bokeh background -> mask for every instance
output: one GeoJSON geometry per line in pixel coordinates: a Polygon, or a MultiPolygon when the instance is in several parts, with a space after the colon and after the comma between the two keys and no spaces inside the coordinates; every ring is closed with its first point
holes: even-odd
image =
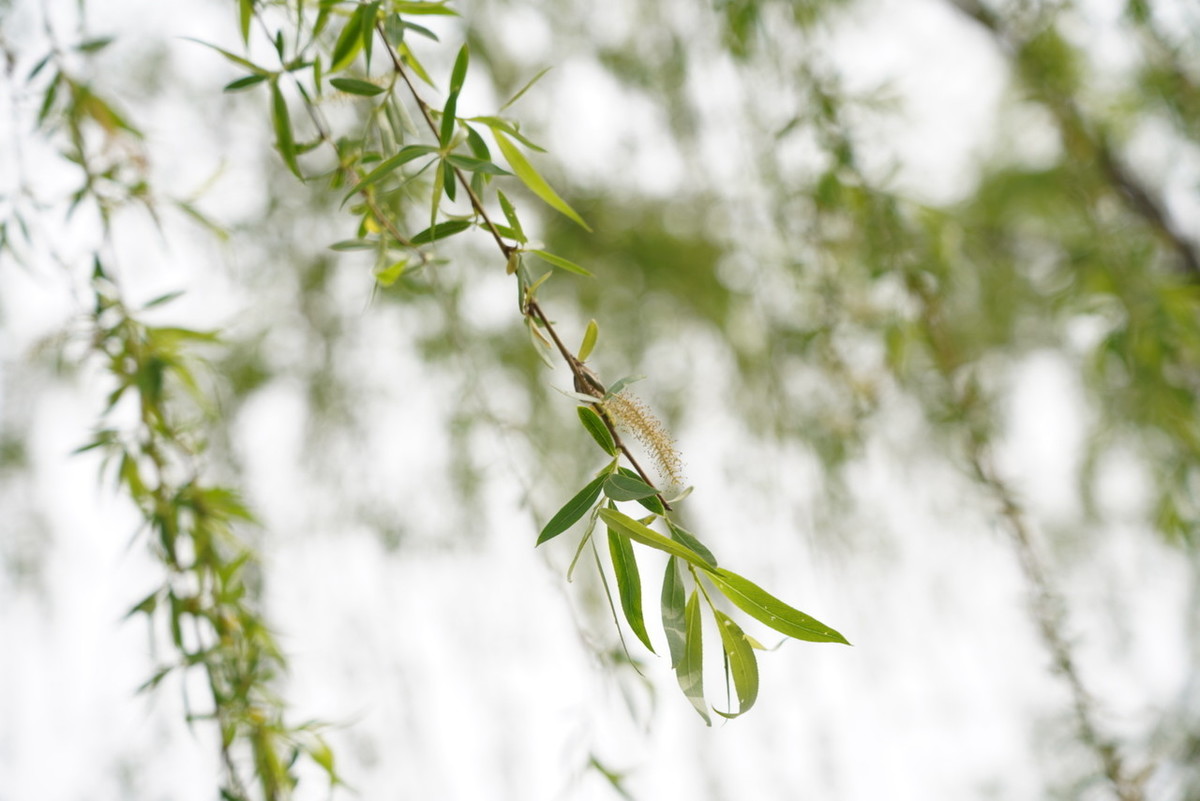
{"type": "MultiPolygon", "coordinates": [[[[578,531],[534,550],[539,527],[600,465],[567,397],[570,373],[542,365],[521,322],[513,285],[484,236],[461,236],[437,248],[447,261],[377,288],[370,257],[328,249],[355,232],[334,191],[300,183],[278,162],[265,93],[221,93],[237,71],[193,37],[239,52],[235,3],[2,1],[0,39],[5,52],[0,189],[6,236],[0,259],[0,801],[216,798],[217,735],[205,721],[186,726],[185,678],[136,694],[164,657],[163,634],[123,615],[160,580],[138,519],[93,453],[70,455],[90,437],[111,382],[80,334],[98,225],[87,214],[65,215],[74,179],[53,135],[34,126],[42,96],[28,72],[49,49],[88,36],[115,36],[104,49],[70,58],[138,127],[159,221],[135,206],[118,210],[107,248],[132,305],[183,288],[153,320],[222,331],[223,345],[202,347],[208,471],[240,487],[263,524],[244,530],[265,563],[257,590],[291,666],[279,687],[296,719],[324,719],[347,788],[334,798],[539,799],[1115,799],[1098,754],[1111,743],[1131,778],[1128,798],[1200,799],[1200,621],[1197,498],[1200,461],[1200,193],[1200,9],[1190,2],[873,0],[459,0],[459,16],[429,22],[443,42],[415,45],[433,74],[444,77],[462,40],[473,60],[459,114],[489,114],[543,67],[553,67],[509,112],[550,152],[536,163],[595,230],[585,233],[514,187],[528,229],[598,278],[553,277],[542,301],[571,342],[595,319],[601,332],[591,364],[605,380],[644,373],[635,390],[670,426],[694,488],[682,517],[725,563],[846,634],[855,647],[788,642],[761,657],[762,699],[747,717],[705,729],[662,659],[621,644],[593,569],[565,578],[578,531]],[[1081,733],[1070,679],[1080,679],[1099,742],[1081,733]],[[1042,634],[1049,619],[1075,660],[1066,676],[1042,634]]],[[[321,776],[303,774],[297,798],[327,798],[321,776]]],[[[327,114],[352,120],[353,99],[329,97],[327,114]]]]}

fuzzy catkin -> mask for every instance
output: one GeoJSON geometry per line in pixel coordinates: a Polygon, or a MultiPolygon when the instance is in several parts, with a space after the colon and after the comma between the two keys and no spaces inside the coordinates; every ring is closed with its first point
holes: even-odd
{"type": "Polygon", "coordinates": [[[683,464],[675,444],[664,425],[642,400],[627,392],[621,392],[602,403],[604,409],[619,428],[635,437],[653,461],[662,479],[669,482],[671,490],[684,487],[683,464]]]}

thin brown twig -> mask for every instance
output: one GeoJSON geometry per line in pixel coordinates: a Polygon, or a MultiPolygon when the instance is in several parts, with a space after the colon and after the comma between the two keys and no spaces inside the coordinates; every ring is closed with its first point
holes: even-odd
{"type": "MultiPolygon", "coordinates": [[[[528,297],[523,299],[523,311],[526,315],[535,318],[538,324],[547,331],[573,375],[575,386],[581,392],[586,388],[589,394],[602,398],[606,390],[591,370],[564,344],[550,321],[534,298],[528,297]]],[[[383,26],[377,22],[376,30],[384,44],[394,69],[408,88],[430,130],[436,138],[440,132],[434,120],[432,108],[421,97],[397,53],[388,41],[383,26]]],[[[482,220],[507,262],[518,247],[506,243],[478,196],[461,170],[451,165],[456,179],[466,192],[473,210],[482,220]]],[[[609,415],[600,404],[596,404],[601,417],[613,438],[616,446],[646,484],[656,490],[656,496],[667,512],[673,509],[622,440],[616,426],[609,415]]]]}

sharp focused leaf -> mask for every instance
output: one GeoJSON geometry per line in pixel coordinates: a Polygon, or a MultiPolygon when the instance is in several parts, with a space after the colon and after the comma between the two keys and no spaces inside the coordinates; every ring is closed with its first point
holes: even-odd
{"type": "Polygon", "coordinates": [[[751,616],[777,631],[797,639],[815,642],[833,642],[850,644],[840,633],[778,599],[745,578],[724,568],[706,568],[706,572],[717,586],[733,604],[751,616]]]}
{"type": "Polygon", "coordinates": [[[580,361],[586,361],[592,352],[596,343],[598,335],[598,326],[595,319],[591,319],[588,324],[580,347],[577,356],[580,361]]]}
{"type": "Polygon", "coordinates": [[[671,667],[676,668],[684,656],[686,637],[685,598],[682,576],[676,557],[669,557],[661,589],[661,610],[664,633],[666,637],[671,660],[671,667]]]}
{"type": "Polygon", "coordinates": [[[411,243],[415,245],[425,244],[455,235],[472,227],[473,223],[468,220],[451,220],[434,225],[420,232],[411,238],[411,243]]]}
{"type": "Polygon", "coordinates": [[[612,560],[622,609],[631,629],[648,650],[654,653],[644,622],[642,604],[642,594],[639,570],[630,540],[617,534],[610,529],[608,535],[610,555],[612,560]]]}
{"type": "Polygon", "coordinates": [[[711,726],[711,720],[708,714],[703,687],[703,670],[702,623],[698,592],[693,590],[685,608],[685,642],[683,656],[676,667],[677,678],[682,691],[703,719],[707,725],[711,726]]]}
{"type": "Polygon", "coordinates": [[[734,718],[748,711],[756,701],[759,687],[759,678],[757,662],[751,643],[739,626],[727,615],[718,610],[714,610],[715,618],[739,703],[737,713],[727,713],[715,710],[719,714],[727,718],[734,718]]]}
{"type": "Polygon", "coordinates": [[[600,496],[602,486],[608,474],[603,473],[594,479],[572,498],[553,516],[540,533],[536,544],[539,545],[557,536],[568,529],[586,513],[589,509],[593,507],[600,496]]]}
{"type": "Polygon", "coordinates": [[[708,548],[693,535],[689,532],[671,521],[668,521],[668,526],[673,538],[692,549],[708,562],[710,566],[714,567],[718,566],[717,560],[708,548]]]}
{"type": "Polygon", "coordinates": [[[612,528],[636,541],[682,559],[699,567],[708,569],[708,564],[701,556],[685,546],[651,529],[647,526],[618,511],[602,508],[599,512],[601,518],[612,528]]]}
{"type": "Polygon", "coordinates": [[[351,78],[333,78],[330,82],[335,88],[348,93],[363,96],[372,96],[384,93],[384,89],[370,82],[351,78]]]}
{"type": "Polygon", "coordinates": [[[303,178],[296,160],[296,149],[289,115],[286,103],[277,83],[273,81],[271,85],[272,95],[272,113],[274,126],[276,134],[276,143],[282,158],[290,170],[298,177],[303,178]]]}
{"type": "Polygon", "coordinates": [[[604,486],[604,492],[611,499],[615,501],[631,501],[649,497],[657,494],[656,489],[647,484],[643,480],[618,473],[609,477],[604,486]]]}
{"type": "Polygon", "coordinates": [[[493,127],[493,135],[501,151],[517,176],[531,191],[549,205],[562,213],[590,232],[590,228],[584,221],[555,191],[542,177],[514,144],[499,130],[493,127]]]}
{"type": "Polygon", "coordinates": [[[582,424],[605,452],[612,456],[617,456],[617,449],[611,433],[597,412],[589,406],[578,406],[577,412],[582,424]]]}
{"type": "MultiPolygon", "coordinates": [[[[664,516],[667,511],[663,503],[659,499],[657,495],[653,495],[637,499],[637,502],[649,511],[659,516],[664,516]]],[[[641,477],[634,471],[626,467],[622,467],[618,469],[621,474],[640,481],[641,477]]],[[[689,545],[686,542],[682,544],[689,545]]]]}

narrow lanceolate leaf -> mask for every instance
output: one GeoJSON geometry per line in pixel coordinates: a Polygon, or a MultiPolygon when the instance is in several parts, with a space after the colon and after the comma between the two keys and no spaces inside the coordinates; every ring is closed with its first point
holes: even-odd
{"type": "Polygon", "coordinates": [[[372,96],[380,94],[386,90],[370,82],[351,78],[333,78],[330,82],[335,88],[348,93],[363,96],[372,96]]]}
{"type": "Polygon", "coordinates": [[[457,12],[447,6],[445,1],[441,2],[424,2],[403,0],[390,4],[393,10],[402,14],[458,16],[457,12]]]}
{"type": "Polygon", "coordinates": [[[611,499],[615,501],[631,501],[649,497],[657,494],[656,490],[639,478],[631,477],[618,473],[609,477],[604,486],[604,492],[611,499]]]}
{"type": "Polygon", "coordinates": [[[536,544],[539,545],[557,536],[565,531],[581,518],[587,511],[593,507],[600,496],[602,486],[608,474],[605,472],[594,479],[572,498],[553,516],[540,533],[536,544]]]}
{"type": "Polygon", "coordinates": [[[512,105],[518,100],[538,81],[552,68],[547,66],[539,72],[532,78],[506,102],[500,107],[499,111],[503,111],[512,105]]]}
{"type": "Polygon", "coordinates": [[[589,406],[581,406],[576,408],[580,419],[584,427],[592,436],[603,450],[611,456],[617,456],[617,449],[611,433],[598,414],[589,406]]]}
{"type": "Polygon", "coordinates": [[[450,83],[449,92],[452,94],[458,94],[461,90],[463,86],[467,72],[469,59],[469,52],[468,47],[465,43],[460,49],[453,67],[450,83]]]}
{"type": "Polygon", "coordinates": [[[291,126],[290,118],[285,100],[276,82],[272,82],[272,114],[276,137],[276,144],[283,160],[290,170],[298,177],[302,177],[296,158],[296,148],[291,126]]]}
{"type": "Polygon", "coordinates": [[[833,642],[850,644],[840,633],[778,599],[745,578],[724,568],[706,568],[707,574],[732,603],[751,616],[777,631],[797,639],[815,642],[833,642]]]}
{"type": "Polygon", "coordinates": [[[396,155],[382,162],[356,185],[356,190],[369,186],[385,178],[398,167],[421,156],[437,152],[435,147],[426,145],[411,145],[405,147],[396,155]]]}
{"type": "MultiPolygon", "coordinates": [[[[637,502],[649,511],[659,516],[664,516],[667,511],[662,502],[657,495],[652,495],[637,499],[637,502]]],[[[629,468],[622,467],[618,470],[624,476],[641,481],[641,477],[629,468]]],[[[697,551],[697,553],[703,557],[706,551],[697,551]]],[[[690,543],[682,542],[686,546],[691,547],[690,543]]]]}
{"type": "Polygon", "coordinates": [[[465,231],[474,224],[468,220],[451,220],[434,225],[413,236],[410,241],[414,245],[426,244],[436,240],[443,239],[465,231]]]}
{"type": "Polygon", "coordinates": [[[446,156],[446,161],[459,168],[472,172],[479,172],[494,175],[510,175],[510,173],[492,162],[484,159],[470,157],[454,154],[446,156]]]}
{"type": "Polygon", "coordinates": [[[685,594],[678,560],[674,557],[668,558],[661,591],[661,610],[664,633],[666,637],[671,660],[671,667],[676,669],[684,655],[686,639],[685,594]]]}
{"type": "Polygon", "coordinates": [[[253,15],[253,0],[239,0],[239,26],[242,39],[244,44],[248,44],[248,40],[251,20],[253,15]]]}
{"type": "Polygon", "coordinates": [[[577,355],[580,361],[586,361],[592,352],[596,343],[598,335],[598,326],[595,319],[591,319],[588,324],[584,335],[583,340],[577,355]]]}
{"type": "Polygon", "coordinates": [[[668,521],[668,525],[672,538],[693,550],[708,562],[710,566],[714,568],[718,566],[717,560],[710,550],[692,534],[675,523],[668,521]]]}
{"type": "Polygon", "coordinates": [[[738,711],[731,714],[715,710],[720,715],[727,718],[734,718],[748,711],[756,701],[759,687],[759,679],[757,661],[751,643],[739,626],[727,615],[718,610],[713,610],[722,641],[722,645],[738,699],[738,711]]]}
{"type": "Polygon", "coordinates": [[[601,509],[598,514],[614,530],[638,542],[682,559],[698,567],[710,569],[706,561],[692,550],[618,511],[607,509],[601,509]]]}
{"type": "Polygon", "coordinates": [[[329,72],[334,73],[341,71],[351,64],[363,45],[363,30],[364,24],[371,24],[366,19],[366,13],[369,9],[370,5],[360,5],[350,17],[335,43],[331,57],[329,72]]]}
{"type": "Polygon", "coordinates": [[[593,273],[573,262],[544,250],[532,250],[531,252],[551,264],[567,271],[588,277],[593,277],[593,273]]]}
{"type": "Polygon", "coordinates": [[[497,196],[504,214],[514,234],[512,238],[522,243],[528,242],[524,233],[519,219],[516,214],[515,209],[505,194],[501,191],[497,190],[497,196]]]}
{"type": "Polygon", "coordinates": [[[712,726],[704,696],[702,661],[703,656],[702,637],[702,623],[698,592],[693,590],[685,608],[685,640],[683,656],[676,667],[677,678],[682,691],[704,720],[707,725],[712,726]]]}
{"type": "Polygon", "coordinates": [[[617,584],[622,609],[631,629],[648,650],[654,653],[644,622],[642,603],[642,593],[639,570],[630,540],[617,534],[610,529],[608,534],[609,548],[617,584]]]}
{"type": "Polygon", "coordinates": [[[237,79],[224,86],[222,92],[234,92],[242,90],[267,80],[267,76],[264,75],[254,74],[237,79]]]}
{"type": "Polygon", "coordinates": [[[493,127],[492,132],[498,146],[514,172],[529,189],[546,203],[574,221],[586,230],[591,231],[590,227],[584,221],[555,191],[542,177],[514,144],[500,131],[493,127]]]}

